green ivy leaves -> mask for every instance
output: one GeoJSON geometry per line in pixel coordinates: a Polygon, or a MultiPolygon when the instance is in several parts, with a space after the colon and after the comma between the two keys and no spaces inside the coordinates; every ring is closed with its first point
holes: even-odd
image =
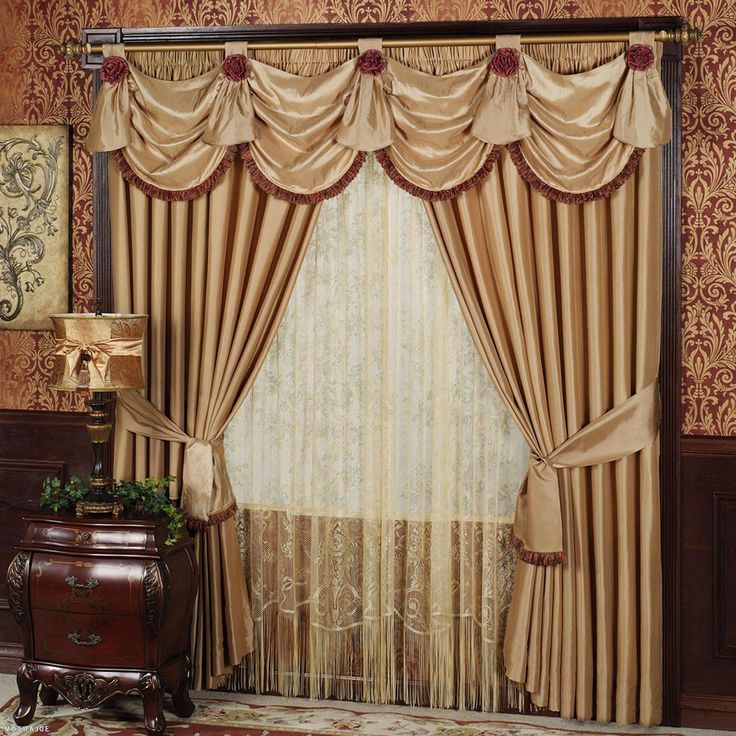
{"type": "MultiPolygon", "coordinates": [[[[185,514],[171,502],[166,493],[169,484],[175,480],[175,476],[167,476],[163,478],[147,478],[143,481],[134,481],[124,480],[115,482],[110,492],[122,503],[125,510],[135,510],[151,516],[164,515],[168,517],[168,533],[165,544],[170,546],[181,540],[186,520],[185,514]]],[[[74,475],[63,485],[58,477],[48,477],[44,480],[40,500],[40,508],[55,512],[74,511],[77,502],[87,497],[93,490],[89,482],[89,477],[82,479],[74,475]]]]}

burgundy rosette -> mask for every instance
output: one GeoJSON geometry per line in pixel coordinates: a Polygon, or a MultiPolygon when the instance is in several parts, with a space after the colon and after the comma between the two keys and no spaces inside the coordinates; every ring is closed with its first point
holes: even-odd
{"type": "Polygon", "coordinates": [[[386,62],[382,53],[375,49],[368,49],[358,57],[357,63],[360,73],[375,76],[381,74],[386,68],[386,62]]]}
{"type": "Polygon", "coordinates": [[[103,82],[114,85],[119,83],[129,72],[129,67],[125,59],[119,56],[109,56],[104,59],[100,69],[100,76],[103,82]]]}
{"type": "Polygon", "coordinates": [[[497,76],[504,77],[510,77],[518,71],[519,65],[518,53],[514,48],[505,47],[497,50],[490,59],[490,68],[497,76]]]}
{"type": "Polygon", "coordinates": [[[626,52],[626,60],[628,67],[634,71],[645,71],[651,67],[654,63],[655,59],[654,51],[649,45],[643,44],[634,44],[629,47],[626,52]]]}
{"type": "Polygon", "coordinates": [[[233,54],[227,56],[223,63],[223,72],[227,79],[234,82],[238,82],[247,78],[249,73],[249,65],[246,56],[242,54],[233,54]]]}

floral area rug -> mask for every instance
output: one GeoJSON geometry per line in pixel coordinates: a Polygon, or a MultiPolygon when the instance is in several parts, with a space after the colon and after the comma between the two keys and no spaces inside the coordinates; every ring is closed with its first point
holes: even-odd
{"type": "MultiPolygon", "coordinates": [[[[480,717],[473,720],[452,719],[448,711],[434,711],[435,715],[418,714],[414,709],[405,709],[395,706],[361,708],[358,704],[302,701],[218,693],[197,693],[194,699],[197,707],[191,719],[180,719],[167,709],[167,734],[189,736],[342,736],[350,733],[365,736],[554,736],[575,736],[579,734],[602,735],[624,733],[670,735],[676,732],[664,729],[615,728],[583,723],[577,728],[542,726],[531,716],[507,721],[504,715],[480,717]]],[[[16,727],[11,716],[19,701],[15,696],[0,709],[0,734],[25,733],[50,733],[59,736],[145,736],[141,700],[135,697],[116,698],[97,709],[82,711],[62,703],[56,706],[43,706],[39,702],[33,722],[25,728],[16,727]]]]}

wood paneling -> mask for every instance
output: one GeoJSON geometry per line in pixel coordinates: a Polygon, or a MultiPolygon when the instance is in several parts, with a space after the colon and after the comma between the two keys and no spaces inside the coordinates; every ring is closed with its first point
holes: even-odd
{"type": "Polygon", "coordinates": [[[21,659],[20,632],[9,608],[5,576],[5,572],[15,553],[14,546],[19,542],[23,532],[22,517],[26,511],[37,509],[42,482],[48,476],[57,476],[63,481],[72,475],[87,475],[91,468],[91,451],[86,429],[87,415],[75,413],[13,411],[0,411],[0,529],[2,533],[0,537],[0,671],[14,672],[21,659]]]}
{"type": "Polygon", "coordinates": [[[736,729],[736,438],[684,438],[682,445],[682,533],[681,628],[682,666],[680,706],[682,725],[699,727],[736,729]]]}
{"type": "Polygon", "coordinates": [[[714,625],[715,654],[716,658],[736,660],[736,492],[726,494],[722,493],[713,493],[713,546],[714,550],[713,565],[714,606],[715,610],[714,625]]]}

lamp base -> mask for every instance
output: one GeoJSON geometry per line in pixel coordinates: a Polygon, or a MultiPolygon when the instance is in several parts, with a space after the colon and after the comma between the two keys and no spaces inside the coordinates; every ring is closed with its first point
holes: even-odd
{"type": "Polygon", "coordinates": [[[77,517],[81,517],[98,514],[110,514],[115,518],[119,518],[122,514],[124,509],[120,501],[111,496],[108,492],[98,490],[85,499],[81,500],[76,503],[75,512],[77,517]]]}

